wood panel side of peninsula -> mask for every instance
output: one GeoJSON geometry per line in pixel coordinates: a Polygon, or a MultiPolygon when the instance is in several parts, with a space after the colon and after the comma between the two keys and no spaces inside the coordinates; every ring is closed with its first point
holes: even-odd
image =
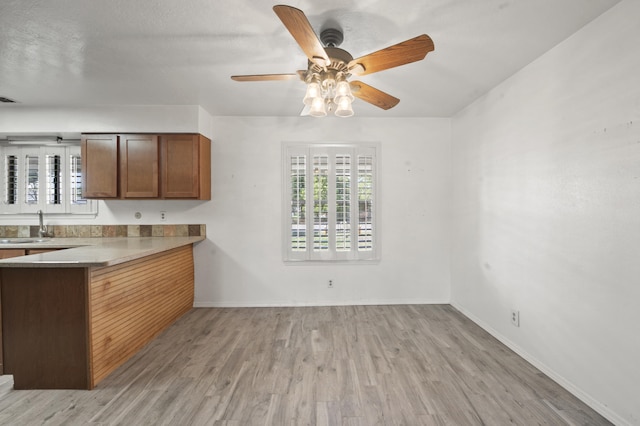
{"type": "Polygon", "coordinates": [[[182,315],[192,308],[194,293],[194,273],[192,245],[187,245],[116,265],[103,267],[33,268],[0,268],[5,374],[14,374],[14,389],[91,389],[182,315]]]}

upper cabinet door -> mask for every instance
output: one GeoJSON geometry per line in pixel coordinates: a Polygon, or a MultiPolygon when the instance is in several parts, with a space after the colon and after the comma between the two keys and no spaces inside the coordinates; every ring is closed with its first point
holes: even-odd
{"type": "Polygon", "coordinates": [[[210,199],[210,140],[201,135],[193,134],[173,134],[161,136],[161,160],[162,198],[186,198],[206,200],[210,199]]]}
{"type": "Polygon", "coordinates": [[[158,198],[159,194],[159,176],[158,172],[159,152],[158,136],[145,134],[123,134],[119,136],[120,160],[120,177],[121,193],[123,198],[158,198]]]}
{"type": "Polygon", "coordinates": [[[118,197],[118,135],[110,134],[105,135],[83,135],[81,141],[81,156],[83,180],[82,181],[84,198],[97,198],[102,199],[118,197]]]}

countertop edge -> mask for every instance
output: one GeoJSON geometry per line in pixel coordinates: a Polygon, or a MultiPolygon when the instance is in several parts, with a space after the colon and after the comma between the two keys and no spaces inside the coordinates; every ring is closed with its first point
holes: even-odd
{"type": "MultiPolygon", "coordinates": [[[[0,268],[80,268],[112,266],[187,245],[191,245],[204,240],[205,236],[192,236],[188,237],[130,237],[108,238],[65,238],[66,242],[59,245],[44,243],[40,244],[29,244],[20,248],[39,249],[60,249],[54,251],[10,258],[0,260],[0,268]]],[[[5,247],[14,249],[15,247],[5,247]]]]}

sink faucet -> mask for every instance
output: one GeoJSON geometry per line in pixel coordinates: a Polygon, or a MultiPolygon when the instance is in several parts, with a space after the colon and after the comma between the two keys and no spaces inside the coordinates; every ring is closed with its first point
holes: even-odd
{"type": "Polygon", "coordinates": [[[39,209],[37,213],[39,217],[39,226],[38,235],[40,238],[48,236],[47,227],[44,223],[43,218],[43,211],[39,209]]]}

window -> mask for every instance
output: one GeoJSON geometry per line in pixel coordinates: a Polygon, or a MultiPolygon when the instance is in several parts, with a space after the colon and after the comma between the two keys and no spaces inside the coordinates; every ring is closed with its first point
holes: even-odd
{"type": "Polygon", "coordinates": [[[82,198],[82,176],[80,150],[80,146],[0,146],[3,166],[0,210],[0,214],[11,214],[36,213],[39,209],[46,213],[75,214],[97,214],[97,202],[82,198]]]}
{"type": "Polygon", "coordinates": [[[284,157],[284,241],[284,256],[286,261],[345,260],[377,260],[376,195],[376,176],[377,172],[376,145],[366,144],[285,144],[283,149],[284,157]]]}

